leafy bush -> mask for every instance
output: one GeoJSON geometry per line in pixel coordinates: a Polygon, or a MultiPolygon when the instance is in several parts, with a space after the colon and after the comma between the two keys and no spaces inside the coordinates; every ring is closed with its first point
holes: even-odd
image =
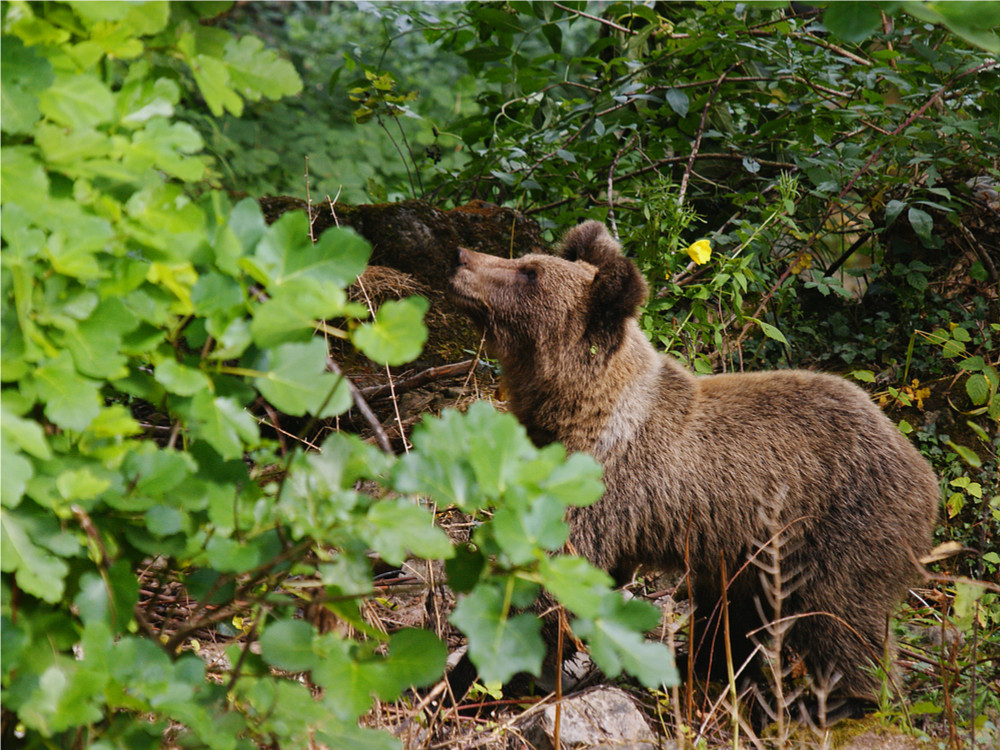
{"type": "Polygon", "coordinates": [[[549,557],[566,539],[565,506],[593,502],[602,492],[599,466],[583,455],[567,459],[561,446],[535,449],[515,420],[484,405],[429,421],[414,437],[415,450],[399,461],[351,436],[333,433],[318,452],[287,451],[261,427],[263,406],[293,417],[327,419],[352,407],[350,385],[331,361],[326,337],[344,338],[378,363],[402,363],[419,355],[425,336],[422,298],[386,302],[369,321],[367,309],[349,301],[345,289],[364,268],[371,248],[350,230],[334,228],[313,241],[308,216],[291,212],[267,227],[254,200],[231,201],[206,184],[213,166],[198,132],[179,118],[179,103],[200,100],[213,117],[241,115],[246,102],[294,94],[302,85],[294,68],[252,36],[234,37],[210,23],[220,4],[19,4],[3,5],[2,410],[2,672],[4,737],[30,746],[159,747],[166,733],[183,744],[217,748],[251,747],[255,744],[388,747],[397,741],[356,725],[376,697],[386,700],[441,678],[446,648],[426,631],[376,632],[361,617],[360,602],[373,590],[368,551],[397,566],[407,556],[447,558],[456,589],[467,592],[453,619],[465,631],[485,679],[503,679],[516,669],[538,671],[544,649],[534,615],[516,613],[543,584],[576,611],[598,662],[612,675],[626,668],[651,685],[670,678],[672,663],[664,646],[644,643],[640,633],[658,619],[652,606],[621,601],[606,576],[579,559],[549,557]],[[140,606],[139,571],[172,571],[193,602],[188,622],[169,630],[151,619],[159,594],[140,606]],[[427,502],[495,510],[457,559],[453,543],[434,523],[427,502]],[[193,654],[200,634],[237,618],[246,634],[226,648],[226,666],[208,678],[205,662],[193,654]],[[328,609],[365,636],[357,641],[336,632],[320,633],[294,615],[307,602],[328,609]],[[374,482],[379,491],[358,492],[362,480],[374,482]]]}

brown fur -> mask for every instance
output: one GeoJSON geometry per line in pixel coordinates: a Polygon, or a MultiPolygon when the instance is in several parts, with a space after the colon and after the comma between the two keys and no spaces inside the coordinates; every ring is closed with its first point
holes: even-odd
{"type": "MultiPolygon", "coordinates": [[[[502,364],[510,406],[537,445],[561,440],[569,450],[590,452],[604,465],[606,493],[596,505],[568,510],[572,545],[592,562],[625,582],[638,565],[683,569],[687,546],[693,580],[692,597],[701,619],[719,610],[721,558],[731,576],[743,569],[727,592],[736,665],[753,649],[745,634],[761,625],[756,600],[768,611],[762,575],[746,561],[781,527],[785,527],[783,570],[798,586],[783,603],[783,616],[801,615],[785,637],[819,680],[839,673],[838,694],[871,699],[877,686],[870,670],[872,655],[881,657],[887,618],[916,574],[915,559],[927,551],[938,508],[938,482],[929,465],[860,389],[838,377],[797,370],[696,377],[675,359],[657,354],[638,328],[634,315],[646,296],[646,286],[637,269],[599,222],[587,222],[566,233],[562,257],[534,254],[508,260],[462,250],[452,280],[451,298],[484,329],[490,347],[502,364]]],[[[704,665],[711,648],[698,653],[704,665]]]]}

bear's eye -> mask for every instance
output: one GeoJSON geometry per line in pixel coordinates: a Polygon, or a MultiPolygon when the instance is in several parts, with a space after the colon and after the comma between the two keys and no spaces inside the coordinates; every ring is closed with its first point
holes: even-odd
{"type": "Polygon", "coordinates": [[[523,267],[518,269],[518,274],[523,280],[528,281],[535,281],[537,277],[537,271],[532,267],[523,267]]]}

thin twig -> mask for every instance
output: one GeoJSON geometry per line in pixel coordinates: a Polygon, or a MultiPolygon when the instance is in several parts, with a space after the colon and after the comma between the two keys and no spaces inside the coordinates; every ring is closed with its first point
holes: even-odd
{"type": "MultiPolygon", "coordinates": [[[[410,447],[401,417],[398,400],[390,367],[386,363],[385,368],[396,420],[400,435],[400,438],[405,452],[409,453],[410,447]]],[[[374,307],[363,282],[359,276],[357,283],[361,292],[364,297],[372,318],[376,315],[374,307]]]]}
{"type": "Polygon", "coordinates": [[[701,143],[709,110],[720,87],[730,71],[741,63],[734,63],[717,79],[704,105],[695,141],[688,159],[686,167],[680,183],[678,198],[678,206],[683,205],[690,177],[701,143]]]}
{"type": "Polygon", "coordinates": [[[474,370],[477,363],[477,359],[470,359],[459,362],[428,368],[414,375],[398,381],[391,385],[387,383],[382,385],[368,387],[359,389],[361,395],[368,399],[380,398],[393,393],[399,394],[408,391],[435,380],[466,375],[469,371],[474,370]]]}
{"type": "Polygon", "coordinates": [[[332,357],[327,356],[327,368],[343,378],[349,388],[356,407],[373,430],[376,442],[381,450],[389,456],[393,453],[391,444],[380,422],[368,404],[361,390],[353,382],[350,378],[346,377],[332,357]]]}

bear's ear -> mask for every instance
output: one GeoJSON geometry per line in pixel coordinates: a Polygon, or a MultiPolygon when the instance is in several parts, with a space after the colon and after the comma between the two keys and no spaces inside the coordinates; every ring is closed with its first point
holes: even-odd
{"type": "Polygon", "coordinates": [[[568,260],[586,262],[598,268],[591,287],[589,327],[593,333],[613,333],[618,331],[624,320],[635,315],[638,307],[646,300],[647,288],[645,281],[633,262],[621,255],[621,246],[608,232],[604,225],[596,221],[587,221],[568,231],[561,244],[563,255],[568,260]]]}

